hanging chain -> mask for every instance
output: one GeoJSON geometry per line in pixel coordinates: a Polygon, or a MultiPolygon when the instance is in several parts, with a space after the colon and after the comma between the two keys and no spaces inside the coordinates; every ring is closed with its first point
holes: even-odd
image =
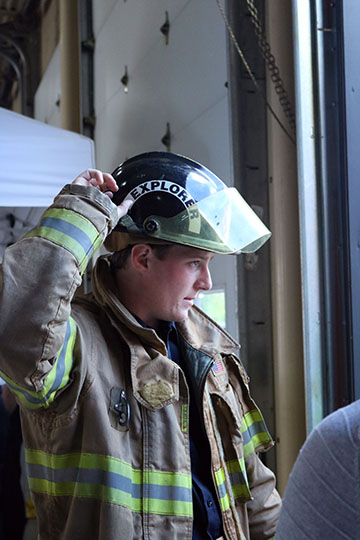
{"type": "MultiPolygon", "coordinates": [[[[231,39],[246,69],[253,83],[257,90],[261,95],[268,109],[278,123],[281,128],[293,143],[296,144],[295,140],[293,136],[287,129],[282,122],[268,101],[262,89],[259,85],[247,61],[243,52],[240,47],[238,42],[231,27],[220,0],[216,0],[216,2],[223,18],[231,39]]],[[[269,43],[268,45],[266,41],[266,44],[271,55],[269,43]]],[[[276,66],[274,58],[273,64],[276,66]]],[[[287,118],[289,117],[285,112],[287,118]]],[[[256,15],[257,11],[255,7],[256,15]]],[[[293,118],[294,118],[293,112],[292,114],[293,118]]],[[[295,126],[295,120],[293,124],[295,126]]],[[[285,92],[287,97],[286,90],[285,92]]],[[[279,71],[277,67],[278,73],[279,71]]],[[[290,109],[291,111],[291,104],[290,109]]]]}
{"type": "Polygon", "coordinates": [[[271,52],[270,44],[267,41],[265,32],[262,28],[257,9],[254,3],[254,0],[246,0],[248,8],[254,28],[254,31],[257,38],[260,49],[265,60],[270,73],[270,78],[274,85],[276,92],[279,97],[279,101],[293,133],[296,134],[296,124],[295,115],[293,111],[293,108],[283,82],[280,75],[280,71],[276,63],[275,57],[271,52]]]}

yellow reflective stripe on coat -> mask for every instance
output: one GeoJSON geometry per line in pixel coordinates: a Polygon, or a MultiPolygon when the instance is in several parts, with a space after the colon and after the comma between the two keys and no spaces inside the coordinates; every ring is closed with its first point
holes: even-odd
{"type": "MultiPolygon", "coordinates": [[[[249,487],[244,459],[239,460],[233,460],[226,463],[227,472],[231,483],[232,495],[235,499],[240,499],[243,501],[247,501],[251,499],[251,496],[249,487]]],[[[215,474],[215,479],[217,487],[222,511],[227,510],[230,506],[230,499],[226,489],[225,474],[223,468],[220,468],[215,474]]]]}
{"type": "MultiPolygon", "coordinates": [[[[272,441],[264,422],[262,415],[258,410],[254,409],[243,416],[241,430],[243,441],[243,447],[244,457],[226,462],[227,473],[231,484],[233,498],[245,501],[251,500],[251,496],[246,469],[245,458],[252,454],[260,447],[272,441]]],[[[215,472],[215,478],[219,496],[221,508],[223,511],[227,510],[230,506],[229,496],[226,489],[225,474],[223,468],[215,472]]]]}
{"type": "Polygon", "coordinates": [[[38,227],[25,235],[25,238],[38,237],[46,239],[70,251],[76,258],[81,269],[81,273],[84,272],[89,261],[94,252],[101,246],[102,239],[96,228],[88,219],[73,211],[69,210],[55,208],[51,208],[43,214],[38,227]]]}
{"type": "Polygon", "coordinates": [[[221,510],[225,511],[230,508],[230,503],[229,496],[226,489],[225,476],[225,474],[223,468],[220,468],[219,470],[215,472],[215,479],[218,491],[219,498],[221,510]]]}
{"type": "Polygon", "coordinates": [[[229,475],[232,486],[233,495],[235,499],[241,499],[246,501],[251,499],[250,491],[246,469],[245,460],[246,459],[242,458],[238,460],[233,460],[226,463],[227,470],[229,475]]]}
{"type": "Polygon", "coordinates": [[[243,441],[243,450],[245,458],[261,447],[271,442],[272,440],[268,432],[262,416],[258,410],[254,409],[243,416],[241,430],[243,441]]]}
{"type": "Polygon", "coordinates": [[[88,497],[126,507],[135,512],[164,515],[192,517],[192,482],[191,475],[179,473],[149,470],[144,471],[133,469],[130,464],[118,459],[108,456],[81,453],[60,455],[49,454],[42,451],[25,449],[25,455],[30,489],[36,493],[43,493],[52,496],[88,497]]]}
{"type": "Polygon", "coordinates": [[[47,407],[54,399],[57,391],[65,387],[68,382],[73,360],[73,351],[76,335],[76,322],[70,317],[67,324],[64,342],[57,356],[56,360],[52,369],[44,380],[43,389],[39,392],[30,391],[17,384],[4,374],[1,374],[11,390],[17,397],[23,406],[29,409],[36,409],[42,407],[47,407]]]}

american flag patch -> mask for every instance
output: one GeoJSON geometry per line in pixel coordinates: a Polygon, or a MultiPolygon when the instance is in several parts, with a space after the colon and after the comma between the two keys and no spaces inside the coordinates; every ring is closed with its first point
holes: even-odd
{"type": "Polygon", "coordinates": [[[212,370],[215,376],[219,375],[224,373],[224,366],[222,361],[220,360],[216,360],[218,361],[215,361],[212,367],[212,370]]]}

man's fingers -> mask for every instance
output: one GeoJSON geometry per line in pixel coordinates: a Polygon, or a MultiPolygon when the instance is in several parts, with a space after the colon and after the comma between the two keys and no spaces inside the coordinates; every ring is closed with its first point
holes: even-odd
{"type": "MultiPolygon", "coordinates": [[[[119,189],[117,185],[115,180],[111,174],[107,173],[103,173],[102,171],[95,169],[86,169],[75,178],[72,183],[77,184],[94,187],[102,191],[106,195],[110,198],[113,198],[113,193],[119,189]]],[[[126,215],[133,204],[134,201],[128,199],[119,204],[117,207],[119,219],[126,215]]]]}
{"type": "Polygon", "coordinates": [[[110,191],[117,191],[118,187],[114,179],[111,174],[107,173],[103,173],[102,171],[95,169],[87,169],[78,175],[72,183],[75,184],[85,185],[89,185],[98,189],[105,192],[110,191]]]}
{"type": "Polygon", "coordinates": [[[115,180],[111,174],[107,173],[103,173],[103,177],[104,183],[107,189],[109,189],[112,191],[116,191],[119,189],[115,180]]]}
{"type": "Polygon", "coordinates": [[[101,171],[94,169],[87,169],[81,173],[76,177],[72,183],[74,184],[89,185],[98,185],[98,183],[102,183],[103,182],[102,173],[101,171]]]}
{"type": "Polygon", "coordinates": [[[125,200],[117,206],[118,211],[119,219],[121,218],[128,213],[129,210],[132,206],[134,202],[134,201],[127,199],[129,200],[125,200]]]}

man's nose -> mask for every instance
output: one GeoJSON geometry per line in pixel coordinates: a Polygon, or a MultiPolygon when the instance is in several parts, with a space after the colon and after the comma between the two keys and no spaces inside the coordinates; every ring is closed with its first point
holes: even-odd
{"type": "Polygon", "coordinates": [[[198,289],[203,290],[210,290],[212,287],[212,282],[210,270],[207,266],[206,268],[204,268],[200,277],[197,283],[197,285],[198,289]]]}

